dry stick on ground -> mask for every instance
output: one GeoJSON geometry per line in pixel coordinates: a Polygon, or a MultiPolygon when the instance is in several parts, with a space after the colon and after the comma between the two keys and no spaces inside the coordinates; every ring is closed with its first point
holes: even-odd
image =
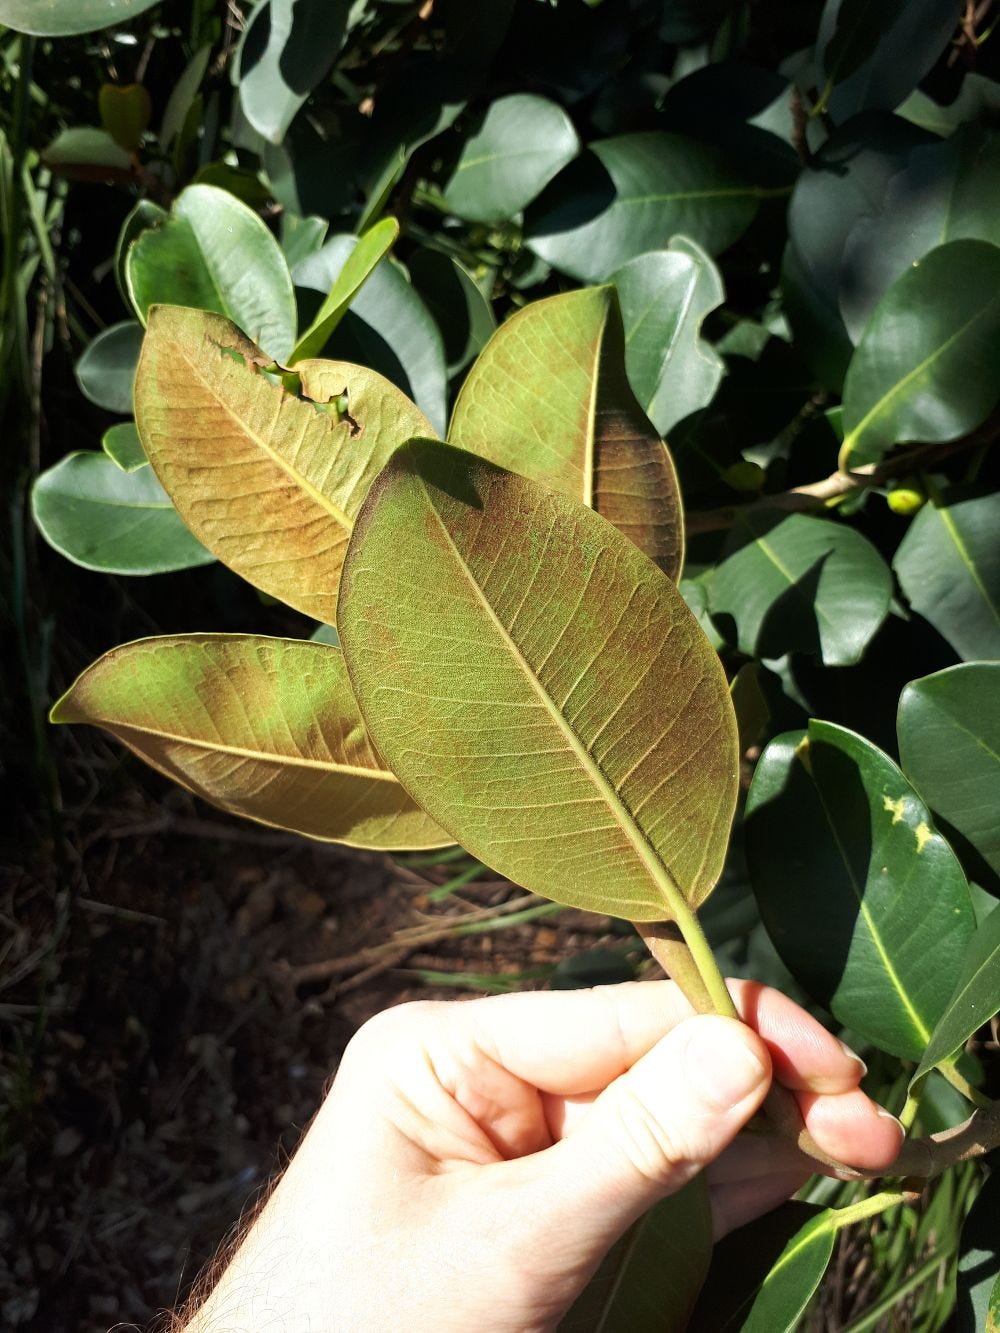
{"type": "Polygon", "coordinates": [[[364,948],[349,956],[322,960],[281,970],[281,979],[294,988],[303,985],[365,970],[366,979],[395,966],[418,948],[441,942],[451,937],[457,927],[492,920],[532,906],[543,904],[546,900],[533,894],[524,894],[497,906],[469,911],[458,918],[449,918],[441,923],[433,922],[396,931],[390,939],[381,944],[364,948]]]}

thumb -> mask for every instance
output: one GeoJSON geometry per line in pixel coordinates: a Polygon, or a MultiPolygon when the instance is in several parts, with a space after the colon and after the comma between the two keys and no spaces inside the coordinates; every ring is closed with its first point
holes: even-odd
{"type": "Polygon", "coordinates": [[[523,1183],[537,1192],[536,1205],[547,1226],[557,1226],[568,1241],[567,1229],[579,1228],[578,1244],[601,1255],[632,1222],[658,1200],[680,1188],[725,1149],[763,1101],[770,1082],[770,1058],[758,1035],[734,1019],[706,1015],[693,1017],[678,1025],[628,1070],[607,1087],[572,1133],[548,1150],[508,1165],[522,1167],[535,1178],[523,1183]]]}

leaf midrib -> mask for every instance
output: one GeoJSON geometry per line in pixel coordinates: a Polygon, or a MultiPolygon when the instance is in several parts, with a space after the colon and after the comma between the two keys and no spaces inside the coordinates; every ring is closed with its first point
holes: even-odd
{"type": "Polygon", "coordinates": [[[627,1236],[618,1268],[606,1297],[601,1307],[598,1320],[595,1324],[593,1333],[604,1333],[608,1326],[608,1319],[613,1315],[615,1303],[632,1259],[641,1239],[641,1231],[648,1219],[644,1217],[634,1224],[631,1234],[627,1236]]]}
{"type": "Polygon", "coordinates": [[[417,476],[429,511],[435,519],[459,569],[525,678],[614,817],[629,843],[640,859],[660,893],[664,905],[674,918],[687,918],[692,914],[682,891],[606,776],[555,703],[496,614],[453,539],[432,500],[423,477],[417,476]]]}
{"type": "Polygon", "coordinates": [[[864,896],[859,887],[852,867],[838,833],[819,781],[814,780],[813,783],[832,838],[845,869],[858,904],[858,909],[892,986],[899,998],[904,1012],[910,1019],[916,1032],[924,1046],[929,1042],[931,1033],[914,1007],[886,950],[880,934],[864,901],[864,896]]]}
{"type": "Polygon", "coordinates": [[[993,295],[971,318],[966,321],[910,371],[877,400],[845,438],[842,449],[845,459],[855,450],[861,437],[876,416],[906,390],[912,382],[945,353],[952,344],[966,335],[975,324],[993,310],[999,298],[993,295]]]}
{"type": "Polygon", "coordinates": [[[958,526],[951,514],[948,506],[935,507],[934,511],[940,519],[942,524],[971,580],[986,605],[992,614],[995,623],[1000,627],[1000,611],[994,603],[987,588],[981,578],[958,526]]]}
{"type": "Polygon", "coordinates": [[[465,159],[458,164],[455,173],[456,178],[462,171],[476,168],[495,161],[506,161],[514,158],[535,157],[555,158],[557,155],[551,149],[543,148],[533,148],[529,149],[514,150],[484,154],[474,158],[465,159]]]}
{"type": "Polygon", "coordinates": [[[171,732],[161,729],[139,724],[103,718],[100,722],[111,730],[118,730],[149,737],[214,753],[224,754],[254,762],[316,770],[328,774],[350,776],[396,784],[397,780],[392,774],[382,770],[365,768],[336,761],[312,759],[253,749],[171,732]]]}
{"type": "MultiPolygon", "coordinates": [[[[977,966],[966,980],[950,999],[946,1010],[935,1029],[919,1069],[932,1068],[950,1055],[951,1050],[938,1055],[933,1052],[934,1038],[945,1024],[951,1013],[962,1001],[973,986],[988,969],[995,966],[1000,954],[1000,943],[999,941],[977,966]]],[[[986,1015],[979,1021],[982,1022],[993,1015],[986,1015]]]]}
{"type": "Polygon", "coordinates": [[[163,502],[127,501],[95,496],[65,495],[70,501],[83,504],[89,504],[101,508],[107,507],[133,509],[160,512],[172,510],[176,507],[168,500],[163,502]]]}
{"type": "MultiPolygon", "coordinates": [[[[353,531],[353,522],[335,502],[321,491],[255,431],[231,408],[221,395],[217,387],[217,381],[204,372],[202,362],[192,360],[181,343],[176,338],[172,340],[186,362],[218,405],[230,418],[244,435],[249,439],[310,498],[320,507],[326,510],[337,523],[349,533],[353,531]]],[[[296,401],[281,388],[282,400],[296,401]]],[[[323,425],[323,414],[315,413],[316,421],[323,425]]],[[[210,364],[206,358],[204,368],[210,364]]],[[[314,424],[310,419],[309,426],[314,424]]]]}
{"type": "Polygon", "coordinates": [[[587,433],[584,445],[583,482],[583,501],[589,507],[594,508],[594,472],[596,453],[596,425],[601,356],[610,313],[610,307],[606,302],[604,317],[594,345],[593,359],[590,376],[590,390],[587,408],[587,433]]]}
{"type": "Polygon", "coordinates": [[[618,196],[610,207],[625,207],[633,205],[655,204],[679,201],[730,197],[747,198],[762,197],[761,187],[741,186],[709,189],[676,191],[633,196],[618,196]]]}
{"type": "MultiPolygon", "coordinates": [[[[811,602],[801,591],[798,586],[798,581],[762,535],[756,535],[753,540],[760,548],[762,552],[785,579],[789,587],[797,591],[805,606],[813,608],[818,617],[825,621],[834,636],[837,636],[837,627],[826,612],[820,600],[818,589],[816,599],[811,602]]],[[[828,558],[833,551],[832,547],[820,558],[828,558]]]]}

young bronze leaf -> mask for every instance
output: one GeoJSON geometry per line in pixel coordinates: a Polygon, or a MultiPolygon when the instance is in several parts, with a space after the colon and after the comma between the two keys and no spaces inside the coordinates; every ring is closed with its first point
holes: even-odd
{"type": "Polygon", "coordinates": [[[188,527],[219,559],[262,590],[320,621],[333,622],[341,567],[351,526],[369,485],[398,445],[415,434],[431,433],[425,418],[399,390],[371,370],[334,362],[335,394],[348,397],[347,414],[327,413],[289,394],[257,371],[261,358],[258,349],[222,316],[192,309],[163,306],[152,309],[136,379],[136,419],[142,442],[156,472],[188,527]]]}
{"type": "Polygon", "coordinates": [[[681,497],[670,453],[641,408],[626,378],[623,328],[615,288],[606,286],[579,290],[535,302],[500,326],[470,371],[457,400],[449,431],[449,442],[553,488],[598,510],[676,581],[683,560],[683,527],[681,497]]]}
{"type": "Polygon", "coordinates": [[[738,758],[735,720],[722,667],[673,582],[614,527],[586,507],[526,478],[440,444],[415,440],[400,450],[372,488],[358,518],[345,564],[338,624],[350,676],[372,738],[405,787],[472,854],[519,883],[561,903],[638,920],[685,916],[709,894],[722,867],[737,790],[738,758]]]}
{"type": "Polygon", "coordinates": [[[382,850],[441,847],[451,841],[403,790],[375,751],[365,731],[339,650],[317,643],[242,635],[201,634],[144,639],[112,650],[90,666],[51,710],[53,722],[87,722],[103,727],[154,768],[211,803],[233,813],[317,839],[382,850]]]}

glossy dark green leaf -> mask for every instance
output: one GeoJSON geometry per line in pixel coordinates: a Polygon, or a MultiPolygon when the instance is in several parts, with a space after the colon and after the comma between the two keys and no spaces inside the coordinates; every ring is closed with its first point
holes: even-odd
{"type": "Polygon", "coordinates": [[[976,923],[967,881],[951,848],[933,827],[929,811],[889,757],[860,735],[830,723],[810,721],[807,733],[787,733],[771,742],[758,763],[746,806],[746,849],[753,885],[765,926],[783,961],[802,986],[839,1020],[884,1050],[905,1059],[919,1060],[952,995],[954,980],[976,923]]]}
{"type": "Polygon", "coordinates": [[[63,130],[43,151],[42,157],[46,165],[68,174],[74,174],[73,169],[80,168],[80,176],[86,176],[88,168],[93,168],[92,176],[98,180],[104,172],[113,177],[127,177],[132,171],[132,155],[118,143],[106,129],[81,126],[63,130]]]}
{"type": "Polygon", "coordinates": [[[326,238],[329,227],[328,219],[316,216],[300,217],[294,213],[286,210],[281,216],[280,243],[290,270],[294,271],[298,263],[321,248],[326,238]]]}
{"type": "Polygon", "coordinates": [[[1000,190],[1000,134],[969,125],[950,139],[914,148],[901,168],[887,181],[882,198],[872,200],[873,208],[854,222],[844,246],[839,292],[840,310],[851,338],[856,343],[880,298],[918,259],[940,245],[955,239],[978,239],[1000,245],[1000,214],[990,203],[1000,190]]]}
{"type": "Polygon", "coordinates": [[[466,105],[475,76],[471,65],[459,66],[429,56],[409,63],[381,84],[370,123],[370,134],[364,137],[358,163],[357,180],[365,201],[357,227],[363,229],[379,217],[394,187],[417,149],[452,126],[466,105]]]}
{"type": "Polygon", "coordinates": [[[715,1245],[710,1268],[689,1325],[689,1333],[740,1333],[745,1319],[766,1278],[786,1248],[811,1220],[821,1214],[821,1210],[813,1205],[800,1202],[788,1202],[750,1224],[732,1231],[715,1245]]]}
{"type": "Polygon", "coordinates": [[[142,446],[134,421],[115,424],[105,432],[101,441],[104,452],[123,472],[131,473],[148,464],[148,459],[142,446]]]}
{"type": "Polygon", "coordinates": [[[873,112],[834,132],[817,152],[796,183],[788,209],[788,245],[782,269],[782,285],[786,312],[805,354],[831,388],[839,389],[852,347],[840,310],[847,239],[858,220],[871,214],[884,195],[889,179],[905,165],[914,148],[932,141],[928,134],[894,117],[873,112]]]}
{"type": "Polygon", "coordinates": [[[841,451],[841,467],[846,469],[877,460],[897,442],[950,440],[971,431],[985,419],[1000,396],[1000,385],[992,371],[1000,359],[1000,248],[979,240],[955,240],[932,250],[898,279],[876,306],[852,359],[845,379],[843,415],[845,436],[841,451]]]}
{"type": "Polygon", "coordinates": [[[324,644],[335,647],[340,647],[340,640],[335,626],[329,625],[330,624],[320,623],[310,636],[310,641],[324,644]]]}
{"type": "Polygon", "coordinates": [[[622,322],[613,286],[572,291],[535,302],[512,316],[498,330],[469,373],[456,402],[449,429],[449,442],[590,505],[628,536],[673,579],[678,576],[683,561],[683,525],[680,495],[670,453],[640,408],[626,378],[622,322]]]}
{"type": "Polygon", "coordinates": [[[625,349],[627,374],[640,404],[661,435],[665,435],[676,422],[710,402],[724,373],[724,362],[700,336],[704,317],[721,304],[725,295],[720,272],[701,248],[685,237],[673,237],[666,248],[637,257],[615,273],[612,280],[618,290],[625,331],[625,349]]]}
{"type": "Polygon", "coordinates": [[[841,0],[828,8],[823,20],[826,27],[832,26],[832,32],[822,51],[822,74],[833,84],[840,83],[875,53],[876,49],[905,7],[906,0],[884,0],[875,6],[865,0],[841,0]]]}
{"type": "Polygon", "coordinates": [[[813,653],[829,666],[856,663],[887,614],[892,593],[892,576],[878,552],[860,533],[841,523],[806,515],[757,510],[740,517],[708,582],[709,604],[719,630],[748,655],[775,659],[793,651],[813,653]]]}
{"type": "MultiPolygon", "coordinates": [[[[446,419],[447,376],[442,336],[421,297],[396,264],[382,262],[374,271],[357,294],[324,350],[323,355],[368,366],[388,378],[416,403],[438,433],[444,434],[446,419]]],[[[295,284],[328,295],[359,241],[356,236],[338,235],[327,241],[322,248],[299,263],[295,271],[295,284]]]]}
{"type": "Polygon", "coordinates": [[[412,282],[439,327],[444,343],[448,375],[455,375],[477,356],[495,331],[496,324],[491,305],[469,271],[456,259],[429,248],[421,248],[408,257],[407,266],[412,282]]]}
{"type": "Polygon", "coordinates": [[[237,75],[240,102],[247,119],[266,139],[278,144],[311,91],[324,78],[344,40],[350,0],[261,0],[250,16],[240,44],[237,75]]]}
{"type": "Polygon", "coordinates": [[[185,67],[170,93],[164,112],[159,133],[160,147],[167,152],[182,128],[205,75],[211,53],[211,45],[205,44],[197,51],[185,67]]]}
{"type": "Polygon", "coordinates": [[[140,199],[128,214],[119,233],[114,258],[116,284],[124,302],[128,305],[131,299],[129,295],[125,267],[125,262],[129,248],[145,229],[162,224],[168,217],[168,212],[153,201],[146,199],[140,199]]]}
{"type": "Polygon", "coordinates": [[[152,767],[213,804],[238,815],[318,839],[382,850],[441,847],[450,841],[404,792],[372,748],[352,694],[341,654],[335,647],[301,641],[245,635],[197,634],[145,639],[117,647],[92,664],[53,707],[50,720],[60,723],[89,723],[104,728],[152,767]]]}
{"type": "Polygon", "coordinates": [[[450,179],[445,186],[445,200],[450,211],[463,219],[488,223],[510,219],[531,203],[561,168],[577,155],[580,147],[574,126],[565,111],[553,101],[530,94],[517,93],[497,99],[490,105],[480,126],[466,141],[450,179]]]}
{"type": "Polygon", "coordinates": [[[962,1227],[956,1286],[956,1301],[954,1313],[954,1333],[988,1333],[987,1319],[1000,1276],[1000,1173],[994,1170],[981,1189],[962,1227]]]}
{"type": "Polygon", "coordinates": [[[805,1223],[796,1235],[792,1237],[764,1279],[741,1326],[741,1333],[791,1333],[798,1328],[802,1314],[819,1285],[832,1257],[836,1237],[835,1214],[832,1210],[825,1210],[805,1223]]]}
{"type": "Polygon", "coordinates": [[[826,105],[838,125],[866,109],[894,109],[925,76],[948,45],[962,15],[962,0],[890,0],[883,4],[865,6],[862,0],[827,0],[817,36],[817,49],[824,54],[825,73],[836,85],[826,105]],[[850,40],[862,24],[866,39],[850,40]],[[849,70],[836,67],[849,54],[849,70]]]}
{"type": "Polygon", "coordinates": [[[900,697],[897,728],[901,766],[937,816],[960,835],[993,871],[1000,877],[1000,664],[974,662],[952,667],[908,684],[900,697]]]}
{"type": "Polygon", "coordinates": [[[765,733],[770,717],[770,709],[761,685],[760,673],[761,669],[758,663],[750,662],[743,665],[731,682],[730,691],[737,720],[741,753],[745,753],[752,746],[756,745],[765,733]]]}
{"type": "Polygon", "coordinates": [[[351,680],[373,742],[409,792],[453,837],[484,863],[554,901],[637,920],[684,916],[709,895],[721,869],[735,800],[738,759],[735,720],[722,667],[674,585],[635,545],[591,509],[555,491],[442,444],[414,441],[399,450],[374,484],[356,521],[341,584],[338,625],[351,680]],[[403,530],[421,539],[400,543],[403,530]]]}
{"type": "Polygon", "coordinates": [[[944,139],[955,133],[960,127],[974,122],[991,123],[994,112],[1000,110],[1000,85],[985,75],[968,69],[963,76],[958,94],[952,101],[942,104],[919,89],[915,90],[897,109],[897,115],[944,139]]]}
{"type": "Polygon", "coordinates": [[[796,348],[821,384],[840,393],[852,351],[852,347],[839,310],[830,304],[811,279],[805,263],[790,241],[783,253],[780,274],[783,313],[794,336],[796,348]]]}
{"type": "Polygon", "coordinates": [[[273,144],[255,131],[244,120],[242,137],[248,149],[260,156],[265,178],[271,193],[284,209],[301,216],[318,215],[329,219],[339,217],[353,206],[360,187],[360,177],[365,159],[362,152],[371,129],[360,114],[345,112],[335,135],[328,135],[307,115],[296,117],[280,145],[273,144]]]}
{"type": "Polygon", "coordinates": [[[225,315],[275,360],[284,363],[295,343],[297,316],[292,282],[280,246],[259,216],[229,192],[207,185],[191,185],[178,196],[166,221],[141,232],[126,255],[126,277],[133,305],[143,322],[154,304],[182,305],[225,315]]]}
{"type": "Polygon", "coordinates": [[[713,256],[726,248],[744,232],[755,214],[762,190],[739,180],[717,150],[675,134],[652,130],[594,142],[585,154],[561,172],[531,209],[526,222],[526,240],[533,251],[558,270],[585,282],[603,281],[630,259],[661,246],[672,235],[683,232],[713,256]]]}
{"type": "Polygon", "coordinates": [[[78,451],[39,476],[32,490],[32,511],[37,526],[49,544],[73,562],[91,570],[128,575],[145,575],[189,568],[211,562],[215,558],[188,531],[153,472],[148,466],[126,474],[105,454],[78,451]]]}
{"type": "Polygon", "coordinates": [[[131,414],[133,383],[142,343],[143,334],[142,327],[135,321],[130,320],[114,325],[97,335],[84,352],[75,366],[76,379],[82,392],[91,401],[107,410],[123,414],[131,414]]]}
{"type": "Polygon", "coordinates": [[[915,517],[894,558],[893,567],[910,605],[928,620],[965,660],[1000,659],[1000,541],[1000,494],[993,493],[969,499],[925,505],[915,517]]]}
{"type": "Polygon", "coordinates": [[[608,1253],[591,1280],[558,1326],[561,1333],[683,1333],[709,1267],[712,1249],[712,1225],[707,1181],[701,1173],[677,1193],[659,1202],[625,1233],[608,1253]]]}
{"type": "Polygon", "coordinates": [[[113,25],[121,25],[151,7],[158,0],[0,0],[0,23],[19,31],[41,36],[55,36],[72,35],[94,31],[113,25]]]}
{"type": "Polygon", "coordinates": [[[658,124],[665,129],[685,134],[717,147],[740,175],[752,184],[768,187],[790,187],[801,170],[801,163],[793,145],[792,90],[788,79],[775,70],[725,59],[704,64],[670,86],[659,108],[658,124]]]}
{"type": "Polygon", "coordinates": [[[925,1051],[911,1081],[911,1085],[933,1068],[953,1057],[973,1034],[1000,1010],[1000,906],[996,906],[979,926],[969,941],[959,969],[954,992],[944,1013],[935,1027],[925,1051]]]}

